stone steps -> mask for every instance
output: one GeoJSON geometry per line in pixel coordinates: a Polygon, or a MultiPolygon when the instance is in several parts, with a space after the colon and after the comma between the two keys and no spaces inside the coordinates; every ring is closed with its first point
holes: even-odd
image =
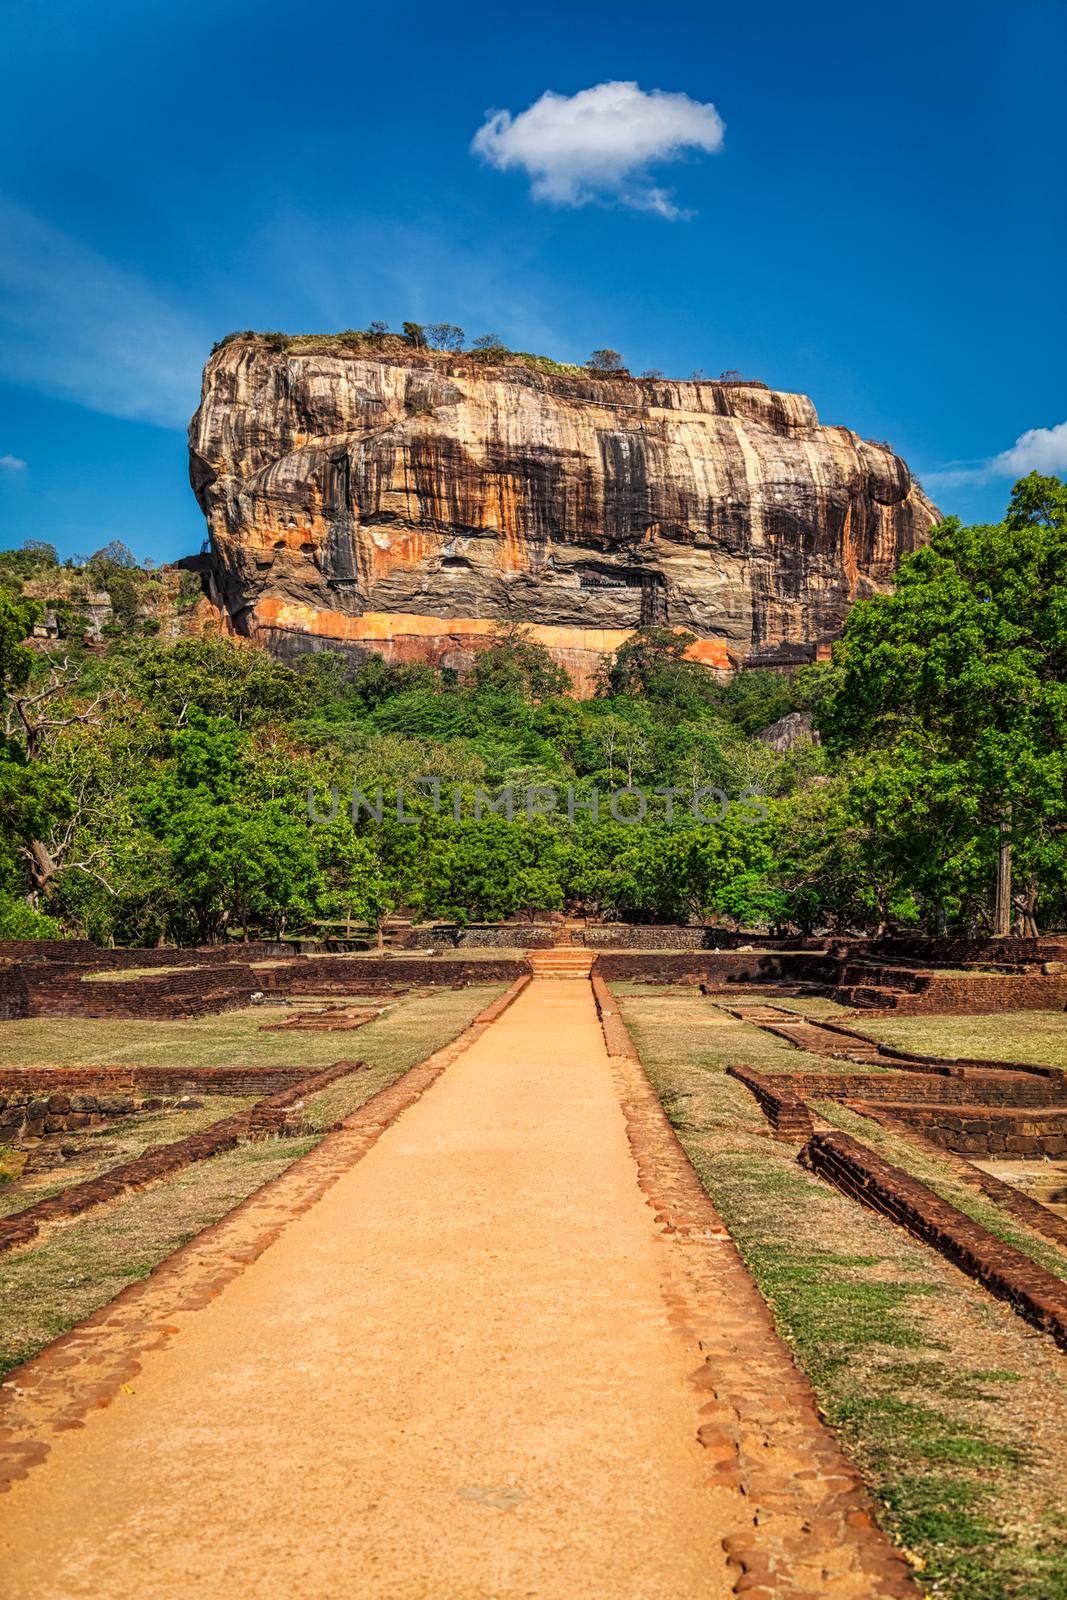
{"type": "Polygon", "coordinates": [[[526,952],[526,958],[535,977],[559,979],[588,978],[595,958],[595,952],[582,947],[555,946],[545,949],[531,949],[526,952]]]}

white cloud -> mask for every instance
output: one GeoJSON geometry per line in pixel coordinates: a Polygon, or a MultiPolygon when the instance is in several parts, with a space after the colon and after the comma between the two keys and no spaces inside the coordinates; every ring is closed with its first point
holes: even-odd
{"type": "Polygon", "coordinates": [[[923,474],[923,483],[934,490],[984,483],[996,478],[1019,478],[1033,471],[1047,475],[1061,475],[1067,473],[1067,420],[1050,428],[1034,428],[1023,433],[1012,446],[993,457],[978,461],[949,463],[945,468],[923,474]]]}
{"type": "Polygon", "coordinates": [[[20,207],[0,197],[0,369],[13,380],[110,415],[174,427],[184,426],[198,399],[200,370],[212,342],[206,330],[136,273],[111,262],[20,207]]]}
{"type": "Polygon", "coordinates": [[[7,476],[12,476],[20,474],[26,471],[27,467],[26,461],[11,454],[0,455],[0,474],[7,476]]]}
{"type": "Polygon", "coordinates": [[[669,193],[651,180],[648,169],[656,163],[675,159],[687,151],[716,152],[723,144],[724,125],[713,104],[697,102],[683,93],[641,90],[635,82],[605,82],[568,97],[549,92],[514,118],[509,111],[492,111],[472,141],[472,151],[500,170],[519,168],[530,176],[532,197],[559,205],[578,206],[598,201],[612,200],[671,219],[685,215],[675,205],[669,193]]]}
{"type": "Polygon", "coordinates": [[[992,475],[1019,477],[1033,471],[1044,474],[1057,474],[1067,471],[1067,420],[1050,428],[1035,428],[1023,433],[1012,447],[996,456],[990,465],[992,475]]]}

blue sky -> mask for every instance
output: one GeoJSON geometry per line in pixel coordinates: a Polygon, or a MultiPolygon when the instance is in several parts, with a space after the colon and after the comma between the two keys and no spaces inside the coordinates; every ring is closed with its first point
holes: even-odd
{"type": "Polygon", "coordinates": [[[190,0],[167,8],[133,0],[7,0],[0,124],[0,546],[43,537],[70,555],[122,537],[141,555],[166,560],[199,548],[204,528],[187,483],[184,430],[212,341],[239,327],[327,332],[380,319],[446,320],[569,360],[612,344],[634,368],[733,369],[812,396],[822,418],[892,442],[946,509],[974,519],[999,515],[1016,467],[1067,470],[1064,315],[1064,4],[786,4],[582,4],[371,7],[272,0],[190,0]],[[609,84],[639,84],[620,108],[609,84]]]}

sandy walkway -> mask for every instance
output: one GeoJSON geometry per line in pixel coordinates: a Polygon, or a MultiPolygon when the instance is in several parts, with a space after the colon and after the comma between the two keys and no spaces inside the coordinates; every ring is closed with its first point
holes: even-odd
{"type": "Polygon", "coordinates": [[[665,1249],[641,1194],[587,982],[537,980],[382,1139],[208,1307],[175,1317],[183,1332],[148,1357],[132,1392],[58,1439],[46,1460],[0,1501],[0,1566],[4,1596],[186,1599],[208,1596],[494,1600],[678,1600],[730,1592],[721,1542],[731,1512],[729,1491],[708,1489],[705,1453],[696,1442],[698,1395],[687,1379],[700,1355],[669,1323],[662,1293],[665,1249]]]}

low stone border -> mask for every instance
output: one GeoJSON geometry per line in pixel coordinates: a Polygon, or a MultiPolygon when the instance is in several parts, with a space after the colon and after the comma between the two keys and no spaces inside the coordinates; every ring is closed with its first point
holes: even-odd
{"type": "MultiPolygon", "coordinates": [[[[894,1064],[898,1062],[906,1064],[916,1070],[954,1071],[962,1070],[1010,1072],[1048,1079],[1061,1084],[1067,1084],[1067,1069],[1009,1060],[961,1057],[949,1058],[920,1054],[877,1041],[872,1038],[869,1042],[877,1044],[878,1053],[894,1064]]],[[[865,1037],[856,1033],[857,1038],[865,1037]]]]}
{"type": "Polygon", "coordinates": [[[0,1495],[47,1456],[52,1437],[79,1425],[90,1409],[110,1403],[122,1386],[138,1376],[144,1354],[167,1343],[181,1330],[173,1318],[186,1318],[206,1305],[271,1244],[285,1225],[310,1208],[335,1182],[373,1147],[383,1132],[437,1080],[446,1068],[486,1031],[488,1012],[500,1016],[525,988],[530,976],[526,974],[451,1042],[380,1091],[302,1157],[160,1263],[153,1270],[21,1366],[12,1369],[0,1383],[0,1495]]]}
{"type": "MultiPolygon", "coordinates": [[[[832,1018],[814,1017],[775,1004],[776,998],[788,993],[785,986],[776,984],[766,1003],[760,1003],[758,1009],[779,1013],[775,1018],[753,1016],[754,1005],[736,1006],[715,999],[719,1009],[736,1018],[784,1040],[796,1048],[841,1059],[855,1060],[860,1065],[870,1064],[874,1058],[885,1059],[888,1065],[915,1072],[945,1075],[980,1073],[1022,1074],[1051,1081],[1067,1091],[1067,1069],[1009,1060],[962,1057],[943,1057],[911,1051],[884,1043],[873,1036],[832,1018]],[[855,1050],[825,1048],[819,1034],[829,1034],[855,1045],[855,1050]]],[[[714,998],[722,991],[702,983],[701,991],[714,998]]],[[[1061,1097],[1067,1102],[1067,1092],[1061,1097]]]]}
{"type": "Polygon", "coordinates": [[[249,1113],[247,1136],[251,1141],[281,1134],[289,1130],[292,1110],[302,1107],[304,1100],[342,1078],[367,1068],[363,1060],[342,1060],[327,1068],[256,1102],[249,1113]]]}
{"type": "Polygon", "coordinates": [[[726,1074],[741,1082],[756,1098],[777,1138],[792,1142],[803,1142],[812,1136],[814,1128],[805,1100],[793,1093],[788,1086],[779,1087],[776,1078],[761,1075],[740,1066],[729,1066],[726,1074]]]}
{"type": "Polygon", "coordinates": [[[324,1032],[354,1031],[377,1019],[386,1008],[347,1009],[342,1006],[331,1006],[321,1011],[295,1012],[282,1022],[260,1024],[258,1031],[270,1033],[292,1031],[319,1033],[324,1032]]]}
{"type": "Polygon", "coordinates": [[[243,1138],[261,1138],[283,1129],[287,1111],[299,1100],[360,1068],[362,1062],[340,1061],[329,1068],[263,1100],[249,1110],[233,1114],[199,1131],[167,1144],[150,1147],[138,1157],[119,1164],[99,1176],[83,1180],[0,1220],[0,1254],[29,1243],[46,1225],[70,1221],[89,1210],[171,1176],[195,1162],[210,1158],[237,1145],[243,1138]]]}
{"type": "Polygon", "coordinates": [[[810,1018],[805,1016],[805,1020],[817,1022],[820,1028],[859,1043],[864,1047],[873,1046],[879,1055],[895,1063],[899,1061],[913,1065],[915,1069],[944,1071],[971,1070],[1020,1073],[1047,1078],[1060,1082],[1067,1081],[1067,1069],[1043,1066],[1035,1063],[996,1058],[946,1057],[912,1051],[891,1045],[873,1036],[830,1017],[810,1018]]]}
{"type": "Polygon", "coordinates": [[[737,1526],[723,1541],[734,1579],[734,1594],[747,1600],[828,1600],[862,1594],[868,1600],[919,1600],[920,1593],[902,1556],[876,1524],[873,1503],[859,1473],[818,1415],[814,1393],[775,1330],[772,1316],[678,1140],[639,1060],[619,1056],[612,1062],[642,1189],[654,1210],[666,1243],[668,1303],[672,1322],[698,1342],[704,1359],[691,1378],[700,1400],[698,1438],[706,1452],[711,1484],[740,1490],[737,1526]]]}
{"type": "Polygon", "coordinates": [[[1012,1185],[976,1167],[963,1159],[958,1164],[964,1170],[959,1173],[964,1181],[978,1189],[1003,1209],[1031,1228],[1062,1247],[1067,1248],[1067,1220],[1012,1185]]]}
{"type": "Polygon", "coordinates": [[[83,1092],[67,1093],[51,1088],[44,1097],[28,1089],[0,1092],[0,1143],[40,1140],[50,1135],[98,1125],[106,1118],[116,1118],[131,1114],[138,1109],[133,1098],[127,1095],[109,1097],[83,1092]]]}
{"type": "Polygon", "coordinates": [[[892,1219],[939,1252],[1033,1324],[1051,1335],[1061,1347],[1067,1349],[1067,1285],[941,1198],[920,1181],[882,1159],[851,1136],[841,1132],[815,1133],[800,1154],[801,1163],[849,1196],[892,1219]]]}
{"type": "Polygon", "coordinates": [[[638,1052],[619,1010],[617,1002],[600,973],[594,969],[589,975],[595,1004],[603,1035],[608,1057],[620,1057],[638,1060],[638,1052]]]}

